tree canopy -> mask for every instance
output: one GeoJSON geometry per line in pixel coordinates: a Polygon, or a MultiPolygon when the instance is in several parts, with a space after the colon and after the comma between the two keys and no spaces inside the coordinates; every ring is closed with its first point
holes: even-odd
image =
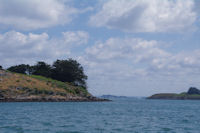
{"type": "Polygon", "coordinates": [[[84,73],[83,68],[76,60],[69,59],[67,60],[58,60],[53,63],[52,72],[52,78],[60,81],[66,82],[70,82],[80,86],[86,87],[86,83],[87,77],[84,73]]]}
{"type": "Polygon", "coordinates": [[[190,87],[187,93],[190,94],[200,94],[200,90],[195,87],[190,87]]]}
{"type": "Polygon", "coordinates": [[[42,61],[36,62],[38,63],[32,66],[24,64],[13,66],[9,67],[7,70],[18,73],[33,75],[39,75],[57,80],[59,81],[73,83],[74,85],[81,86],[85,88],[87,88],[86,82],[87,78],[88,77],[84,74],[84,70],[82,66],[76,60],[70,59],[66,59],[68,60],[57,60],[51,65],[48,64],[42,61]]]}
{"type": "Polygon", "coordinates": [[[51,66],[48,64],[44,62],[40,61],[38,62],[37,63],[37,64],[33,66],[32,67],[32,74],[35,75],[40,75],[46,77],[51,77],[51,66]]]}
{"type": "Polygon", "coordinates": [[[24,64],[19,64],[21,65],[17,65],[9,67],[7,70],[9,70],[9,71],[18,73],[27,74],[28,70],[29,72],[29,67],[31,66],[24,64]]]}

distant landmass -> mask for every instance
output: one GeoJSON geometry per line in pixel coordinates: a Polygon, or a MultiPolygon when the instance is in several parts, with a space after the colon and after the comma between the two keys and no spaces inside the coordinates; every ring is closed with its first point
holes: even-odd
{"type": "Polygon", "coordinates": [[[69,83],[55,80],[36,75],[28,75],[16,73],[12,73],[4,70],[0,70],[0,102],[50,102],[71,101],[109,101],[109,100],[92,96],[87,90],[80,86],[75,86],[69,83]]]}
{"type": "Polygon", "coordinates": [[[149,97],[146,98],[148,99],[162,99],[177,100],[188,100],[186,99],[191,100],[200,100],[200,90],[194,87],[190,87],[188,91],[187,92],[179,93],[181,94],[171,93],[165,93],[155,94],[149,97]]]}
{"type": "Polygon", "coordinates": [[[121,96],[109,95],[103,95],[99,97],[102,98],[109,99],[116,98],[128,98],[125,96],[121,96]]]}

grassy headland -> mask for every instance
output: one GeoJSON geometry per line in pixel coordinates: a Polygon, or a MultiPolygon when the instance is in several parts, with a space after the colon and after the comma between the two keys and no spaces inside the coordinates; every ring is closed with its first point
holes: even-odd
{"type": "Polygon", "coordinates": [[[7,72],[9,71],[0,70],[0,101],[103,101],[106,99],[99,99],[95,97],[94,97],[84,88],[80,86],[75,86],[69,83],[55,80],[36,75],[29,75],[7,72]]]}

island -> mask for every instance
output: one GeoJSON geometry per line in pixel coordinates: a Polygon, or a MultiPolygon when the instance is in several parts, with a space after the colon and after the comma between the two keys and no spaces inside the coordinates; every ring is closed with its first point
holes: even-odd
{"type": "Polygon", "coordinates": [[[109,99],[118,98],[129,98],[126,96],[122,96],[110,95],[103,95],[99,97],[102,98],[109,99]]]}
{"type": "Polygon", "coordinates": [[[10,72],[5,70],[0,70],[0,102],[78,102],[87,101],[91,102],[96,101],[109,101],[109,100],[92,96],[84,87],[73,85],[73,84],[52,79],[37,75],[29,75],[17,73],[10,72]]]}
{"type": "Polygon", "coordinates": [[[188,91],[187,92],[179,93],[181,94],[171,93],[165,93],[155,94],[149,97],[146,98],[149,99],[159,99],[174,100],[200,100],[200,90],[195,87],[190,87],[188,91]]]}

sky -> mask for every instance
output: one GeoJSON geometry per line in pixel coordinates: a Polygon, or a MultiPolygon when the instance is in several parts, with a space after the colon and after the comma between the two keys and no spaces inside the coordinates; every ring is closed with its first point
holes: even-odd
{"type": "Polygon", "coordinates": [[[7,69],[10,65],[27,64],[33,65],[39,61],[44,61],[50,64],[59,59],[65,59],[72,58],[78,61],[84,67],[84,71],[88,77],[87,83],[89,92],[95,95],[101,95],[106,94],[126,96],[149,96],[155,93],[179,93],[187,90],[190,86],[200,88],[200,0],[83,0],[0,0],[0,65],[7,69]]]}

